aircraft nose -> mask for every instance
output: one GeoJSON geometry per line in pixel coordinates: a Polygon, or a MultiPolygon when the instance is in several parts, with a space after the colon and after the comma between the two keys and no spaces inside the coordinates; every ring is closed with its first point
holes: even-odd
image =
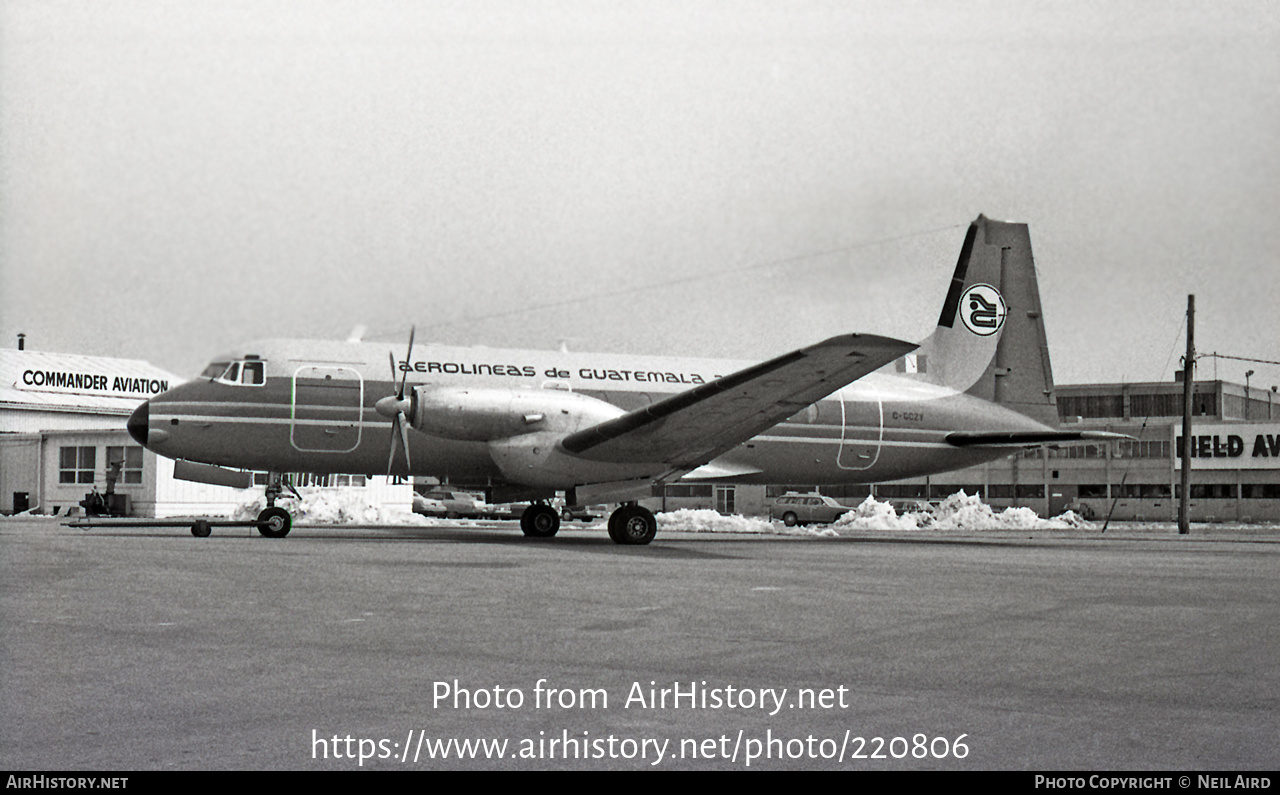
{"type": "Polygon", "coordinates": [[[128,432],[133,439],[143,446],[147,445],[149,426],[149,401],[145,401],[132,413],[126,425],[128,432]]]}

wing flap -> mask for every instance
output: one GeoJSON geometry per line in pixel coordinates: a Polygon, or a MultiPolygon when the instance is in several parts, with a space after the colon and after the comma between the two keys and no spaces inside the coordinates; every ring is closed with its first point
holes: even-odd
{"type": "Polygon", "coordinates": [[[663,462],[678,466],[699,465],[804,409],[809,405],[916,348],[915,344],[880,336],[855,334],[835,337],[720,378],[565,437],[561,445],[566,452],[591,460],[618,462],[663,462]]]}

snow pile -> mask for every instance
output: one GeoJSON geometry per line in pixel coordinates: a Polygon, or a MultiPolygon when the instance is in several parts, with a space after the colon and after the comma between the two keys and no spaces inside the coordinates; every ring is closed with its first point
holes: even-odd
{"type": "Polygon", "coordinates": [[[858,507],[842,515],[831,527],[837,531],[842,530],[917,530],[932,523],[932,517],[926,513],[907,513],[900,517],[891,504],[877,501],[869,495],[858,507]]]}
{"type": "Polygon", "coordinates": [[[710,509],[682,509],[656,514],[659,531],[708,532],[756,534],[836,535],[836,532],[827,526],[786,528],[765,519],[744,517],[739,515],[726,516],[710,509]]]}
{"type": "Polygon", "coordinates": [[[710,509],[682,509],[674,511],[658,513],[656,517],[659,530],[694,532],[772,533],[776,530],[767,520],[750,518],[737,515],[727,516],[710,509]]]}
{"type": "Polygon", "coordinates": [[[1053,519],[1042,519],[1032,509],[1024,507],[1012,507],[998,513],[976,495],[967,495],[962,491],[952,495],[936,506],[925,510],[908,512],[899,517],[892,505],[868,497],[858,508],[843,516],[832,526],[838,530],[914,530],[918,529],[967,531],[980,530],[1090,529],[1094,526],[1071,511],[1053,519]]]}
{"type": "MultiPolygon", "coordinates": [[[[281,507],[286,507],[293,516],[293,521],[301,523],[336,524],[360,524],[435,525],[436,521],[400,508],[396,509],[386,508],[368,503],[362,494],[346,490],[312,489],[300,489],[302,500],[281,500],[281,507]]],[[[258,496],[253,499],[242,503],[234,510],[231,519],[239,521],[254,520],[266,506],[265,496],[258,496]]]]}

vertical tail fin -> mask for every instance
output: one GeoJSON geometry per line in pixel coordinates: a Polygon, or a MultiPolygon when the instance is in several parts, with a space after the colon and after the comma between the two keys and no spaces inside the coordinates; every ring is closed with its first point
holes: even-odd
{"type": "Polygon", "coordinates": [[[1002,405],[1050,426],[1059,424],[1051,368],[1027,224],[996,222],[981,215],[969,226],[936,331],[913,354],[895,363],[899,374],[949,387],[1002,405]]]}

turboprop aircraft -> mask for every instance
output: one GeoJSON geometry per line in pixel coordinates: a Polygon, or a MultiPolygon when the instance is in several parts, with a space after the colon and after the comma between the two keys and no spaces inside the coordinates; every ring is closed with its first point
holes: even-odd
{"type": "Polygon", "coordinates": [[[647,544],[655,537],[656,519],[637,500],[672,482],[830,485],[894,480],[973,466],[1029,445],[1122,437],[1115,434],[1060,429],[1028,226],[978,217],[968,228],[935,332],[919,344],[866,334],[841,335],[760,363],[631,355],[413,345],[413,334],[402,359],[391,344],[286,339],[255,342],[210,364],[201,377],[156,396],[135,410],[126,427],[139,444],[175,460],[176,477],[248,487],[252,471],[268,471],[267,506],[256,521],[263,536],[284,537],[291,527],[290,513],[274,504],[288,485],[281,473],[298,472],[433,476],[460,489],[483,490],[492,502],[531,500],[520,521],[526,536],[553,536],[561,520],[548,502],[563,491],[567,505],[620,501],[608,521],[609,535],[618,544],[647,544]]]}

